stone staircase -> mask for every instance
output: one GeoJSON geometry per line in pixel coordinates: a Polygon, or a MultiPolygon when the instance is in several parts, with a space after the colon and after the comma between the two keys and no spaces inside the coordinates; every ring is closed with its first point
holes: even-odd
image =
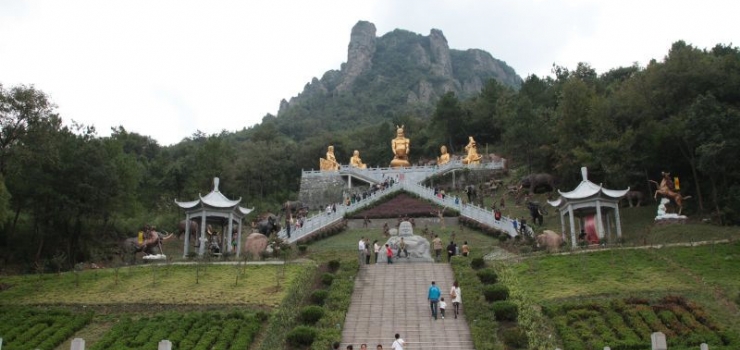
{"type": "Polygon", "coordinates": [[[383,264],[363,265],[356,279],[350,307],[346,317],[342,335],[342,349],[351,344],[358,350],[363,343],[368,344],[368,349],[375,349],[378,344],[382,344],[384,349],[389,349],[397,332],[407,343],[407,349],[443,350],[474,350],[469,328],[466,323],[464,307],[466,291],[462,290],[461,314],[455,320],[449,296],[449,290],[455,280],[451,267],[445,263],[399,263],[390,265],[383,264]],[[435,281],[448,304],[445,320],[440,317],[436,320],[432,319],[429,304],[426,298],[431,281],[435,281]]]}

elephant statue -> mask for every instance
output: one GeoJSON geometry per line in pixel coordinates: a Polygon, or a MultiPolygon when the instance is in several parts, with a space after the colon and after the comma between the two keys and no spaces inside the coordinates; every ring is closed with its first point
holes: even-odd
{"type": "Polygon", "coordinates": [[[247,236],[244,246],[246,253],[251,255],[254,259],[261,257],[261,254],[266,250],[269,241],[268,237],[260,233],[255,232],[247,236]]]}
{"type": "Polygon", "coordinates": [[[539,173],[537,174],[531,174],[526,176],[522,178],[520,184],[521,188],[528,188],[530,195],[535,193],[535,190],[544,186],[548,186],[547,192],[555,190],[555,179],[553,175],[546,173],[539,173]]]}
{"type": "MultiPolygon", "coordinates": [[[[189,224],[190,240],[191,244],[195,246],[199,246],[199,240],[195,238],[199,235],[199,226],[198,222],[194,220],[190,220],[189,224]]],[[[183,220],[178,223],[178,227],[176,232],[178,239],[186,232],[186,224],[187,226],[186,220],[183,220]]]]}
{"type": "Polygon", "coordinates": [[[530,213],[530,217],[532,218],[532,223],[540,226],[543,225],[544,219],[543,213],[544,215],[543,209],[538,203],[534,202],[528,202],[527,207],[530,213]]]}
{"type": "Polygon", "coordinates": [[[562,236],[553,231],[549,230],[545,230],[542,234],[536,236],[537,247],[544,247],[549,252],[557,252],[564,241],[562,236]]]}
{"type": "Polygon", "coordinates": [[[151,255],[158,254],[156,248],[159,250],[159,254],[163,254],[161,244],[174,236],[174,232],[167,235],[156,231],[150,231],[149,237],[145,237],[141,245],[139,242],[139,237],[134,237],[128,238],[121,242],[120,252],[122,260],[126,261],[130,263],[135,263],[136,253],[143,252],[147,255],[151,255]]]}
{"type": "Polygon", "coordinates": [[[477,200],[478,194],[477,196],[477,191],[476,186],[472,185],[467,185],[464,190],[464,191],[467,195],[468,201],[468,203],[473,204],[475,200],[477,200]]]}
{"type": "Polygon", "coordinates": [[[289,212],[294,217],[300,217],[305,216],[308,212],[308,205],[300,201],[286,201],[283,205],[283,210],[286,216],[289,212]]]}
{"type": "Polygon", "coordinates": [[[640,191],[633,190],[626,193],[624,198],[628,201],[629,207],[639,207],[644,199],[644,194],[640,191]],[[637,203],[633,204],[633,201],[637,203]]]}
{"type": "Polygon", "coordinates": [[[270,234],[279,232],[280,229],[279,218],[272,214],[266,214],[264,218],[256,223],[256,228],[258,232],[264,235],[269,237],[270,234]]]}

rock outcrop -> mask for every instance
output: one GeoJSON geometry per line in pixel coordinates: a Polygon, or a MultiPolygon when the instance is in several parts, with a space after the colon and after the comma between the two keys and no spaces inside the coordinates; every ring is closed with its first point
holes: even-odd
{"type": "Polygon", "coordinates": [[[373,23],[364,21],[360,21],[353,27],[348,52],[348,59],[346,64],[343,69],[343,81],[337,86],[336,91],[341,93],[350,89],[354,81],[363,73],[371,69],[372,65],[372,58],[375,52],[376,46],[376,29],[373,23]]]}

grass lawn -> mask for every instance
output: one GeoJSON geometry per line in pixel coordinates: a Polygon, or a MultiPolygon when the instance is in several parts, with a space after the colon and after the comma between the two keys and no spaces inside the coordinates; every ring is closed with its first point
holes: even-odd
{"type": "Polygon", "coordinates": [[[296,264],[282,265],[247,266],[243,269],[237,265],[210,265],[206,268],[202,265],[152,265],[121,268],[118,272],[118,280],[116,284],[115,269],[87,270],[79,273],[67,272],[60,274],[29,275],[0,277],[0,283],[11,286],[0,293],[0,304],[186,304],[196,305],[213,304],[243,304],[247,305],[276,306],[282,300],[284,287],[290,284],[293,279],[304,270],[303,266],[296,264]],[[237,284],[237,273],[240,277],[237,284]],[[196,284],[196,272],[198,280],[196,284]]]}

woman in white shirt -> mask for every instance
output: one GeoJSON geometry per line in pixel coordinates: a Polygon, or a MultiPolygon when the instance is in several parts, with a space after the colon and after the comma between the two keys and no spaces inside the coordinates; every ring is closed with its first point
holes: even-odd
{"type": "Polygon", "coordinates": [[[459,286],[457,281],[456,280],[450,290],[450,295],[453,306],[455,318],[457,318],[459,311],[459,307],[461,303],[461,290],[459,286]]]}

